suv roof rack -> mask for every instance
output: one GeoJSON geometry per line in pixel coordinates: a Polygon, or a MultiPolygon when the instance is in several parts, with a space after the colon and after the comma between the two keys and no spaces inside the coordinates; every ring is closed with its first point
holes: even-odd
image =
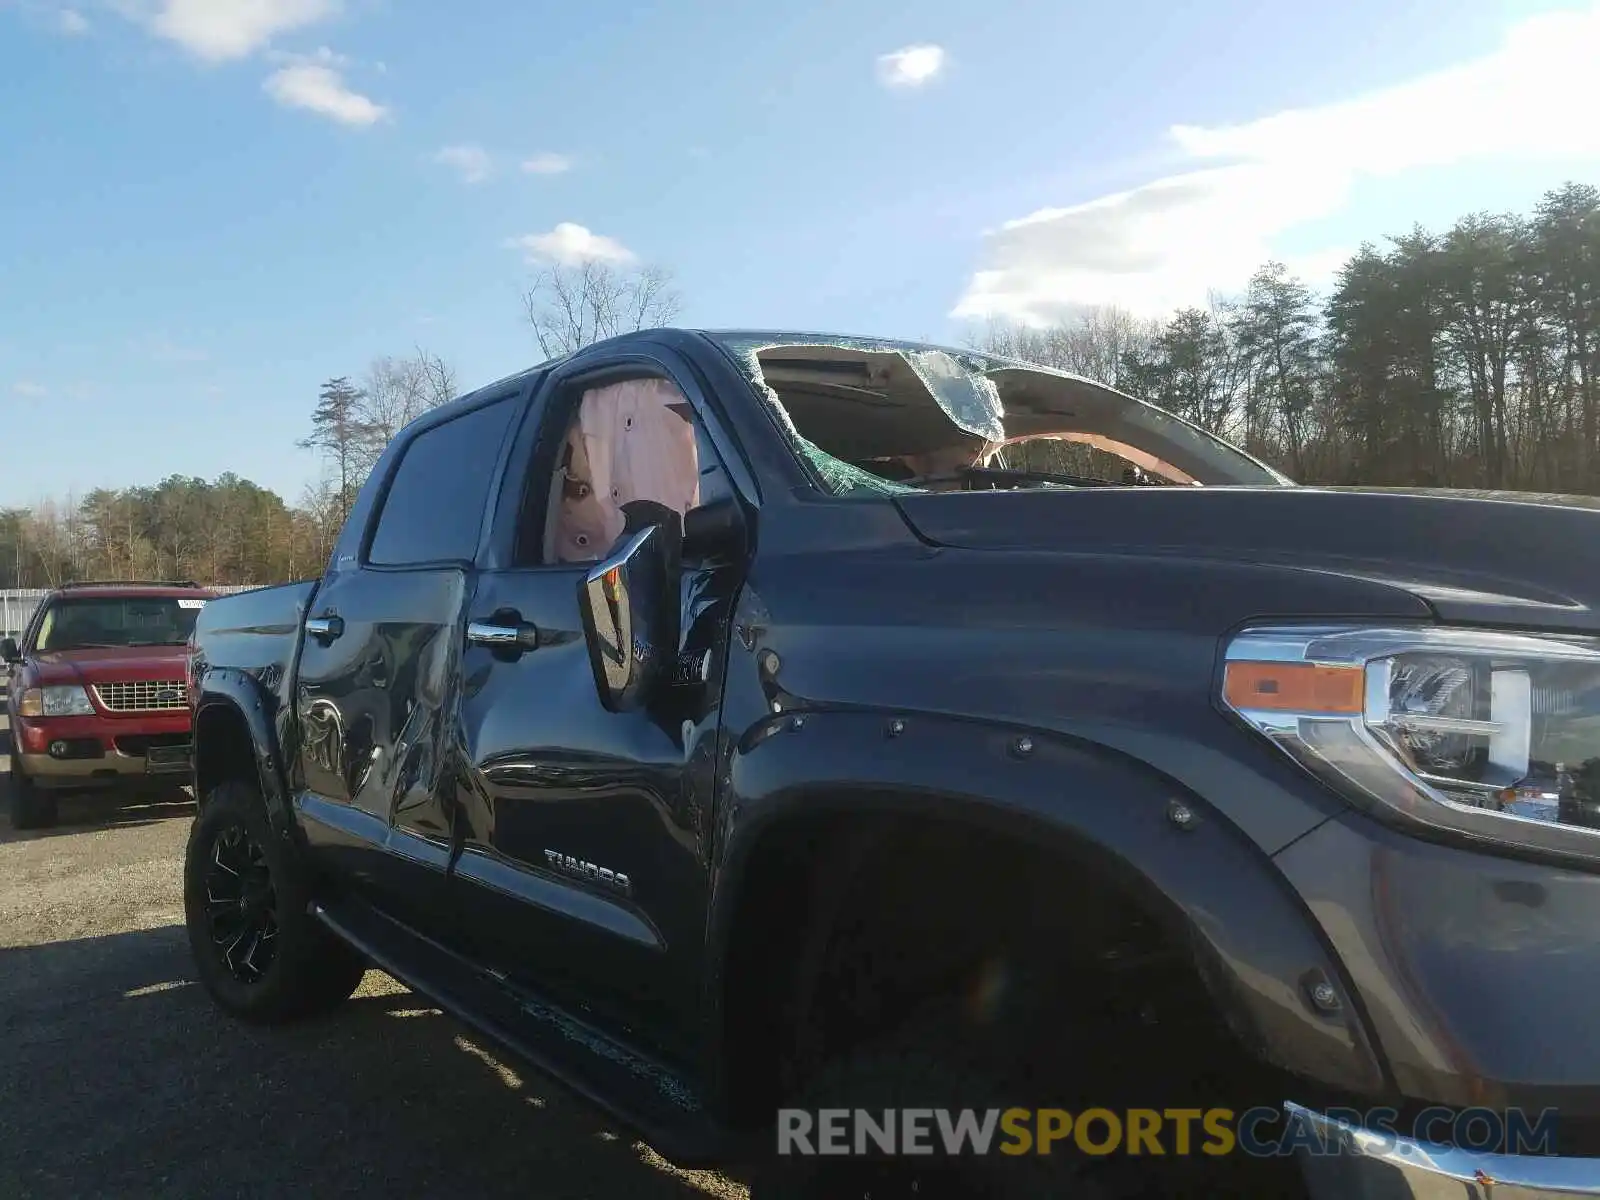
{"type": "Polygon", "coordinates": [[[126,579],[122,580],[73,580],[60,585],[61,590],[77,588],[104,587],[132,587],[145,586],[200,589],[200,585],[193,580],[139,580],[126,579]]]}

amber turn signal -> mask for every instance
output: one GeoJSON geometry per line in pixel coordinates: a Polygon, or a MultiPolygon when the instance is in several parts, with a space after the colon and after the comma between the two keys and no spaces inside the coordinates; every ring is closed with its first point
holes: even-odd
{"type": "Polygon", "coordinates": [[[1324,714],[1359,714],[1363,711],[1365,671],[1361,666],[1335,666],[1289,662],[1233,661],[1226,666],[1224,696],[1230,706],[1243,710],[1291,711],[1324,714]]]}

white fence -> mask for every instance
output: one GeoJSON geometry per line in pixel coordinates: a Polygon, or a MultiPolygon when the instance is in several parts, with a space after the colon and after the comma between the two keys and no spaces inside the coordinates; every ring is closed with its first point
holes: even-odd
{"type": "MultiPolygon", "coordinates": [[[[41,600],[48,594],[50,589],[0,589],[0,636],[20,636],[41,600]]],[[[252,590],[263,585],[218,585],[208,589],[220,594],[230,594],[252,590]]]]}

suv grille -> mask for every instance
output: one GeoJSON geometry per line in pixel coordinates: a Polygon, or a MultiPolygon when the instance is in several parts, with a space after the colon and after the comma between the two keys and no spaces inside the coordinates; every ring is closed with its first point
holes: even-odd
{"type": "Polygon", "coordinates": [[[92,685],[99,703],[107,710],[121,712],[172,710],[186,708],[187,698],[184,680],[167,680],[107,683],[92,685]]]}

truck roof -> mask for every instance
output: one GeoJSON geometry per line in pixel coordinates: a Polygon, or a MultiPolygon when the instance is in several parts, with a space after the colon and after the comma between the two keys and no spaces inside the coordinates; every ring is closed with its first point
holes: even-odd
{"type": "Polygon", "coordinates": [[[194,582],[184,581],[113,581],[75,581],[64,584],[52,591],[45,599],[77,598],[91,596],[113,599],[147,597],[194,597],[196,593],[211,599],[214,594],[194,582]]]}

